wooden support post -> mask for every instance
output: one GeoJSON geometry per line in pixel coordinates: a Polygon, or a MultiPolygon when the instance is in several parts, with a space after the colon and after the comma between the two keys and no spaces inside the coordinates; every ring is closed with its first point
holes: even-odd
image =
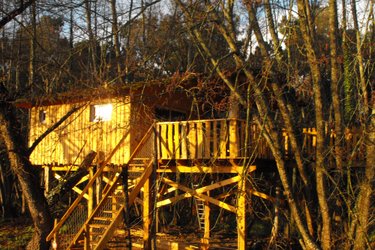
{"type": "MultiPolygon", "coordinates": [[[[57,233],[53,234],[53,239],[51,243],[51,246],[53,250],[56,250],[58,247],[57,237],[57,233]]],[[[54,222],[54,227],[57,225],[58,221],[55,217],[54,222]]]]}
{"type": "MultiPolygon", "coordinates": [[[[88,201],[88,210],[87,208],[89,218],[92,213],[94,208],[94,185],[91,185],[88,190],[88,194],[89,198],[88,201]]],[[[94,171],[93,168],[89,168],[89,180],[91,180],[92,179],[94,175],[94,171]]]]}
{"type": "Polygon", "coordinates": [[[237,206],[237,231],[238,235],[237,248],[239,250],[246,250],[246,232],[247,234],[246,225],[246,183],[247,183],[246,179],[246,175],[242,175],[239,177],[241,177],[238,183],[238,187],[237,206]]]}
{"type": "Polygon", "coordinates": [[[148,178],[144,184],[143,187],[143,235],[144,249],[151,249],[151,239],[150,235],[151,229],[151,223],[152,221],[150,216],[151,214],[151,209],[150,204],[151,206],[150,187],[150,178],[148,178]]]}
{"type": "Polygon", "coordinates": [[[127,232],[127,236],[129,247],[130,250],[132,245],[131,236],[130,225],[129,206],[129,182],[128,165],[126,165],[122,167],[122,173],[121,178],[122,176],[123,190],[125,198],[124,217],[123,216],[125,227],[125,231],[127,232]]]}
{"type": "MultiPolygon", "coordinates": [[[[210,230],[210,209],[209,202],[207,201],[205,201],[204,206],[204,235],[202,241],[202,249],[204,250],[209,249],[210,230]]],[[[207,195],[210,196],[209,192],[207,192],[207,195]]]]}
{"type": "Polygon", "coordinates": [[[49,166],[45,166],[44,169],[44,189],[45,187],[44,193],[47,198],[47,196],[50,190],[51,184],[50,185],[51,177],[51,168],[49,166]]]}
{"type": "Polygon", "coordinates": [[[95,204],[99,204],[102,198],[102,190],[101,186],[102,188],[101,182],[102,184],[102,177],[100,177],[102,176],[98,177],[95,183],[95,195],[94,195],[96,198],[95,204]]]}
{"type": "Polygon", "coordinates": [[[238,153],[239,140],[238,133],[238,127],[237,120],[232,119],[232,120],[229,121],[229,144],[230,158],[236,158],[239,156],[238,153]]]}
{"type": "Polygon", "coordinates": [[[85,233],[86,231],[84,238],[84,250],[88,250],[92,249],[90,247],[90,229],[88,224],[85,224],[85,233]]]}
{"type": "Polygon", "coordinates": [[[157,163],[158,159],[157,154],[157,149],[156,130],[154,130],[153,149],[153,154],[152,171],[151,173],[145,182],[143,186],[143,241],[143,245],[144,249],[156,249],[155,232],[155,223],[153,223],[153,217],[156,211],[154,209],[154,199],[153,188],[155,188],[156,174],[157,163]]]}

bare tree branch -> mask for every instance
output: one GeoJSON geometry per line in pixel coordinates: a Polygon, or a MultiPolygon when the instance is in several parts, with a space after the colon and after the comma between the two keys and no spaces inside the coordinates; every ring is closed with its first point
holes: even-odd
{"type": "Polygon", "coordinates": [[[1,29],[8,23],[14,19],[14,18],[22,13],[30,6],[36,1],[34,0],[30,0],[26,2],[21,1],[19,8],[15,9],[9,13],[3,18],[0,21],[0,29],[1,29]]]}
{"type": "Polygon", "coordinates": [[[77,111],[85,105],[81,105],[81,106],[74,107],[69,111],[59,120],[46,130],[42,135],[37,138],[28,150],[27,152],[28,156],[30,155],[37,146],[46,136],[52,132],[57,128],[68,118],[77,111]]]}

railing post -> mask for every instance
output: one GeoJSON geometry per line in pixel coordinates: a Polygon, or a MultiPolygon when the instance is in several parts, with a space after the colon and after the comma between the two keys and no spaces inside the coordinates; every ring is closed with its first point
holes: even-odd
{"type": "Polygon", "coordinates": [[[235,119],[230,119],[229,122],[229,144],[230,158],[237,158],[238,156],[238,148],[239,144],[238,131],[238,127],[237,120],[235,119]]]}
{"type": "MultiPolygon", "coordinates": [[[[88,190],[88,198],[89,196],[88,203],[88,208],[87,210],[88,214],[88,218],[91,215],[94,208],[94,188],[91,184],[88,190]]],[[[94,171],[92,167],[90,167],[89,170],[89,180],[91,180],[92,179],[94,175],[94,171]]]]}
{"type": "Polygon", "coordinates": [[[90,229],[88,224],[85,224],[85,228],[84,241],[84,250],[90,250],[90,229]]]}

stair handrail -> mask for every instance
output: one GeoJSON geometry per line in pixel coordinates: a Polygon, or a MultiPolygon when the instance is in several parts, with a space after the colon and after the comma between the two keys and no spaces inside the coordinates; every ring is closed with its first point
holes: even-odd
{"type": "MultiPolygon", "coordinates": [[[[101,198],[100,202],[99,203],[84,223],[84,225],[85,225],[91,222],[91,220],[95,217],[96,213],[100,210],[105,203],[105,201],[112,193],[115,189],[117,185],[116,185],[121,175],[120,172],[117,172],[112,180],[108,182],[104,188],[105,189],[103,190],[108,189],[101,198]]],[[[138,144],[126,163],[127,166],[134,158],[136,154],[142,147],[151,134],[153,130],[154,124],[152,124],[138,144]]],[[[75,243],[79,238],[84,231],[85,230],[85,226],[81,226],[80,230],[77,232],[72,241],[71,244],[75,244],[75,243]]]]}
{"type": "MultiPolygon", "coordinates": [[[[83,199],[84,195],[88,190],[94,183],[96,179],[100,176],[103,171],[105,166],[106,166],[113,156],[121,146],[130,132],[129,128],[105,160],[99,163],[99,168],[76,199],[63,216],[46,238],[46,241],[50,241],[56,233],[62,226],[72,213],[79,204],[82,199],[83,199]]],[[[154,122],[147,131],[129,158],[126,164],[128,164],[134,157],[151,134],[154,127],[154,122]]],[[[112,183],[116,183],[120,175],[116,175],[115,178],[118,178],[112,183]]],[[[107,191],[104,196],[108,195],[107,191]]]]}
{"type": "MultiPolygon", "coordinates": [[[[153,123],[149,128],[136,147],[133,151],[129,158],[125,164],[126,168],[130,162],[131,162],[142,147],[152,133],[155,126],[155,123],[153,123]]],[[[109,188],[113,183],[117,182],[120,175],[116,175],[114,179],[110,182],[107,183],[103,190],[105,190],[109,188]]],[[[107,193],[107,191],[104,191],[104,195],[103,198],[107,193]]]]}
{"type": "Polygon", "coordinates": [[[93,185],[95,181],[101,174],[104,169],[105,165],[106,166],[113,156],[121,146],[130,132],[130,129],[127,129],[126,133],[123,136],[118,143],[110,153],[107,158],[103,161],[99,163],[99,167],[95,174],[93,176],[89,181],[85,187],[75,200],[73,203],[65,213],[58,223],[55,226],[46,238],[46,241],[50,241],[54,236],[58,230],[59,230],[79,204],[88,190],[93,185]]]}
{"type": "MultiPolygon", "coordinates": [[[[151,175],[153,167],[153,160],[151,159],[147,165],[144,172],[142,174],[138,183],[137,183],[132,191],[129,196],[128,206],[132,205],[134,202],[136,197],[139,193],[144,183],[147,179],[151,175]]],[[[119,222],[120,216],[121,216],[121,212],[124,211],[125,205],[126,204],[123,204],[118,211],[114,219],[111,223],[110,225],[103,234],[103,236],[98,243],[98,245],[93,249],[103,249],[104,246],[108,240],[112,235],[110,233],[114,227],[116,227],[119,222]]]]}

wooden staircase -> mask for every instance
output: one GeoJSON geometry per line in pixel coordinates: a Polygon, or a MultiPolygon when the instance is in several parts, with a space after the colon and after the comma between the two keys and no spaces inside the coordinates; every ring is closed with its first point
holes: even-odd
{"type": "MultiPolygon", "coordinates": [[[[120,179],[120,174],[116,174],[108,190],[104,195],[101,201],[88,219],[87,219],[73,239],[70,246],[66,249],[75,249],[82,248],[82,242],[84,249],[103,249],[108,241],[111,239],[119,225],[123,221],[125,210],[125,196],[120,179]]],[[[129,201],[128,206],[130,206],[134,203],[135,199],[139,193],[141,188],[152,172],[153,162],[151,159],[146,167],[144,172],[137,182],[137,183],[129,194],[129,201]]]]}
{"type": "MultiPolygon", "coordinates": [[[[87,212],[88,202],[83,197],[88,194],[88,190],[94,186],[97,180],[103,177],[103,171],[105,167],[110,161],[110,159],[122,144],[128,134],[126,133],[109,155],[105,161],[100,164],[98,169],[89,181],[81,193],[69,208],[47,237],[47,242],[52,240],[57,249],[72,249],[76,250],[81,249],[103,249],[119,227],[120,223],[124,221],[125,205],[125,191],[123,187],[122,168],[118,169],[110,180],[104,187],[102,193],[102,198],[93,211],[88,217],[87,212]]],[[[131,155],[125,167],[135,163],[144,169],[142,175],[136,180],[131,190],[128,191],[128,207],[132,205],[144,184],[150,176],[153,170],[153,161],[152,157],[144,158],[141,165],[136,159],[137,153],[148,140],[152,139],[153,126],[152,125],[131,155]]]]}

